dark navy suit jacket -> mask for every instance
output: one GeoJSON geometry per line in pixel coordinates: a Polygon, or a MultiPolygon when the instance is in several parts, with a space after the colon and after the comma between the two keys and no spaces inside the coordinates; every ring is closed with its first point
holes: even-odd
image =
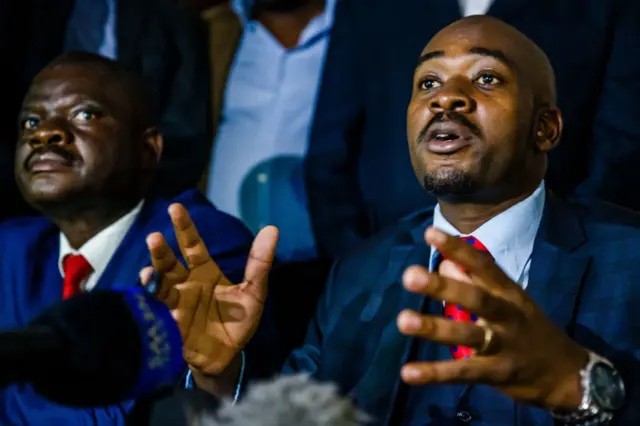
{"type": "MultiPolygon", "coordinates": [[[[399,369],[407,360],[414,339],[400,335],[396,325],[396,317],[401,310],[408,308],[442,316],[442,303],[409,293],[402,288],[401,277],[405,268],[413,264],[428,265],[430,251],[423,238],[425,227],[432,222],[432,209],[405,219],[366,243],[354,254],[338,262],[334,267],[303,347],[292,354],[285,368],[285,372],[306,371],[320,379],[337,382],[343,392],[352,396],[361,407],[376,417],[381,425],[399,426],[407,388],[400,382],[399,369]]],[[[606,204],[571,204],[549,194],[535,243],[527,291],[550,318],[580,344],[612,360],[623,375],[627,386],[628,400],[623,410],[617,414],[614,426],[640,425],[640,264],[638,254],[640,247],[640,215],[606,204]]],[[[549,426],[554,424],[550,415],[543,410],[518,404],[487,386],[473,386],[465,394],[461,385],[435,385],[424,388],[425,403],[429,405],[429,417],[424,419],[424,425],[456,425],[456,414],[460,409],[473,414],[473,425],[499,426],[549,426]]],[[[424,340],[432,360],[450,359],[450,349],[424,340]]]]}
{"type": "MultiPolygon", "coordinates": [[[[150,261],[145,239],[150,232],[161,231],[175,252],[179,251],[167,208],[171,202],[180,202],[188,209],[210,252],[225,274],[234,282],[241,282],[252,237],[251,233],[237,220],[217,210],[196,191],[192,189],[171,200],[158,200],[145,202],[140,214],[111,260],[95,288],[102,289],[136,285],[140,269],[149,265],[150,261]]],[[[45,308],[61,300],[62,290],[62,279],[58,268],[59,232],[55,225],[45,218],[23,218],[4,222],[0,226],[0,321],[0,328],[9,329],[24,326],[45,308]]],[[[12,385],[0,392],[0,425],[58,425],[63,426],[86,425],[124,425],[127,411],[131,408],[131,402],[104,408],[78,409],[64,407],[44,400],[29,385],[12,385]]],[[[264,331],[271,325],[266,321],[263,325],[263,331],[258,333],[256,347],[271,339],[264,331]]],[[[263,356],[268,359],[268,349],[263,356]]],[[[270,347],[266,343],[262,349],[270,347]]]]}
{"type": "MultiPolygon", "coordinates": [[[[345,254],[359,242],[410,213],[436,203],[422,189],[412,172],[407,148],[406,111],[411,95],[413,74],[419,54],[436,32],[461,17],[458,0],[342,0],[338,3],[311,135],[306,168],[311,220],[319,247],[334,257],[345,254]]],[[[640,55],[632,53],[640,51],[640,1],[633,0],[495,0],[488,13],[516,27],[535,42],[547,53],[556,72],[559,104],[564,116],[563,142],[549,157],[548,187],[560,195],[594,196],[635,209],[640,209],[640,181],[637,177],[637,159],[640,153],[640,55]]]]}

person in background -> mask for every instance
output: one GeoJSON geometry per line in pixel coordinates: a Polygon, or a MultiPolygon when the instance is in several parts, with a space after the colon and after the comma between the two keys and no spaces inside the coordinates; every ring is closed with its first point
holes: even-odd
{"type": "MultiPolygon", "coordinates": [[[[0,224],[0,239],[5,242],[0,250],[0,292],[1,296],[0,327],[7,330],[22,327],[47,307],[78,292],[138,285],[138,271],[150,262],[144,238],[153,231],[171,232],[173,223],[167,210],[173,200],[151,195],[156,166],[163,154],[164,138],[158,130],[145,82],[137,75],[115,61],[91,53],[73,53],[61,56],[48,65],[34,80],[24,100],[18,122],[19,131],[14,170],[22,195],[42,216],[10,219],[0,224]]],[[[109,407],[80,409],[65,407],[46,401],[29,384],[15,384],[0,390],[0,423],[16,425],[123,425],[132,401],[109,407]]],[[[222,271],[240,280],[251,242],[251,232],[237,220],[217,210],[194,187],[172,199],[189,207],[222,271]]],[[[268,358],[269,349],[265,346],[260,357],[268,358]]],[[[177,239],[171,238],[168,244],[177,249],[177,239]]],[[[276,344],[271,336],[265,336],[271,346],[276,344]]]]}
{"type": "MultiPolygon", "coordinates": [[[[15,94],[10,109],[16,112],[31,80],[53,58],[64,52],[77,51],[92,52],[124,63],[132,70],[144,76],[149,85],[159,119],[158,126],[164,137],[164,154],[158,168],[155,190],[162,191],[161,195],[170,197],[196,186],[205,168],[211,138],[209,92],[209,68],[207,58],[206,35],[197,16],[178,6],[174,0],[26,0],[18,2],[9,2],[5,7],[9,24],[5,30],[10,32],[12,42],[9,68],[15,71],[11,89],[15,94]]],[[[3,189],[11,199],[10,208],[3,211],[0,218],[33,213],[30,209],[24,209],[16,193],[10,168],[3,168],[6,174],[0,177],[3,189]]],[[[8,141],[14,141],[12,136],[5,143],[3,158],[13,158],[13,148],[8,141]]]]}
{"type": "Polygon", "coordinates": [[[411,96],[409,82],[415,66],[415,58],[434,33],[462,16],[485,14],[499,18],[516,27],[535,42],[547,53],[556,72],[558,101],[564,117],[563,144],[549,156],[548,187],[561,196],[594,197],[640,210],[640,186],[635,159],[640,155],[640,107],[636,100],[640,97],[640,56],[629,53],[640,50],[640,2],[633,0],[615,0],[604,2],[537,0],[409,0],[399,3],[395,0],[343,0],[338,5],[309,144],[306,169],[310,214],[319,249],[334,259],[348,252],[365,239],[413,211],[436,203],[436,199],[423,192],[409,171],[409,157],[403,143],[406,139],[404,110],[411,96]]]}
{"type": "Polygon", "coordinates": [[[291,349],[300,343],[329,269],[329,263],[318,256],[315,236],[310,225],[305,187],[303,181],[303,164],[307,150],[309,132],[326,51],[330,36],[336,0],[234,0],[203,11],[202,15],[210,28],[210,39],[215,137],[205,191],[209,199],[221,210],[241,219],[255,233],[267,224],[276,225],[280,231],[280,242],[277,253],[278,263],[273,272],[277,285],[272,289],[275,311],[288,345],[291,349]],[[301,276],[305,277],[305,293],[296,288],[301,276]]]}
{"type": "MultiPolygon", "coordinates": [[[[637,332],[640,272],[636,248],[640,246],[640,214],[597,200],[566,201],[546,189],[548,153],[558,145],[563,129],[563,118],[557,106],[553,70],[544,52],[521,32],[494,17],[476,16],[457,21],[437,33],[422,51],[411,80],[412,96],[406,114],[411,165],[420,184],[437,197],[438,205],[413,214],[368,241],[359,250],[335,263],[303,346],[292,353],[283,371],[287,373],[305,372],[322,381],[333,381],[380,425],[398,426],[424,424],[455,425],[466,423],[521,426],[561,424],[626,426],[640,423],[640,336],[637,332]]],[[[215,395],[239,394],[248,377],[238,375],[250,355],[241,350],[251,338],[267,289],[267,277],[278,234],[270,227],[257,234],[245,275],[251,299],[189,298],[188,288],[231,285],[221,275],[183,209],[184,230],[177,233],[191,242],[192,252],[201,262],[180,280],[163,279],[164,301],[201,350],[199,361],[190,371],[198,387],[215,395]],[[217,311],[232,302],[242,306],[244,321],[191,322],[192,313],[204,308],[217,311]]],[[[154,269],[168,276],[175,270],[176,259],[163,239],[148,239],[154,269]]]]}

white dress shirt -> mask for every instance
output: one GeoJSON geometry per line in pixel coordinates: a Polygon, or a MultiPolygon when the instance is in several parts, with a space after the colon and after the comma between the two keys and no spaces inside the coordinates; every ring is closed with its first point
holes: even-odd
{"type": "MultiPolygon", "coordinates": [[[[495,0],[459,0],[462,16],[481,15],[486,14],[489,9],[495,0]]],[[[506,1],[512,1],[508,0],[506,1]]]]}
{"type": "MultiPolygon", "coordinates": [[[[543,181],[537,189],[527,198],[498,215],[494,217],[470,234],[482,243],[488,250],[499,267],[504,271],[507,276],[524,288],[527,286],[534,243],[541,220],[545,203],[545,186],[543,181]]],[[[443,217],[439,205],[435,207],[433,226],[451,235],[458,236],[463,235],[443,217]]],[[[432,270],[435,251],[432,247],[430,269],[432,270]]]]}
{"type": "Polygon", "coordinates": [[[207,196],[217,208],[242,220],[254,233],[266,225],[276,225],[281,232],[276,254],[282,260],[304,261],[317,257],[316,245],[310,222],[306,192],[303,177],[303,161],[307,154],[309,134],[331,29],[336,0],[327,0],[323,13],[313,18],[302,32],[296,47],[287,50],[259,21],[249,19],[246,1],[233,0],[232,5],[244,24],[244,29],[226,85],[221,119],[215,140],[207,189],[207,196]]]}
{"type": "Polygon", "coordinates": [[[68,255],[80,254],[86,259],[93,268],[93,272],[83,281],[82,286],[84,291],[89,291],[94,288],[115,252],[139,214],[143,204],[142,200],[135,208],[112,224],[101,231],[88,241],[77,251],[71,247],[68,240],[64,234],[60,233],[59,242],[59,258],[58,263],[60,272],[64,279],[63,259],[68,255]]]}

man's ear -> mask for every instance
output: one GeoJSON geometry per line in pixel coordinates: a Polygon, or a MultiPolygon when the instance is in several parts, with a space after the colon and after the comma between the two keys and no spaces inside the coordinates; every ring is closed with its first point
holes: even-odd
{"type": "Polygon", "coordinates": [[[559,144],[563,127],[563,120],[560,110],[556,108],[550,108],[542,112],[538,117],[537,124],[534,129],[534,138],[537,149],[541,152],[549,152],[559,144]]]}
{"type": "Polygon", "coordinates": [[[143,134],[144,151],[143,156],[145,161],[145,165],[153,169],[160,161],[163,150],[163,138],[156,127],[152,127],[145,130],[143,134]]]}

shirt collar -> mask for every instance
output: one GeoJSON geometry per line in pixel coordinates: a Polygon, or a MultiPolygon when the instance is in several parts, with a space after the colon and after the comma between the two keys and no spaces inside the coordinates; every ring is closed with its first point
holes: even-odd
{"type": "MultiPolygon", "coordinates": [[[[334,14],[336,3],[340,0],[326,0],[324,12],[323,13],[313,18],[309,23],[301,35],[299,45],[305,44],[306,41],[313,39],[320,34],[324,32],[329,31],[332,27],[334,19],[334,14]]],[[[231,7],[238,16],[243,25],[245,25],[250,22],[250,11],[253,0],[232,0],[231,7]]]]}
{"type": "Polygon", "coordinates": [[[67,255],[74,254],[79,254],[85,257],[93,269],[93,274],[98,277],[102,275],[108,264],[111,258],[119,246],[140,212],[142,208],[144,201],[140,201],[136,207],[128,213],[98,233],[88,241],[77,251],[73,249],[65,235],[61,231],[59,239],[59,256],[58,265],[61,274],[64,278],[63,260],[67,255]]]}
{"type": "MultiPolygon", "coordinates": [[[[545,201],[545,186],[543,181],[535,191],[527,198],[498,215],[494,217],[470,234],[484,244],[503,271],[514,281],[518,281],[532,252],[535,239],[542,217],[545,201]]],[[[433,226],[449,234],[456,236],[463,235],[443,217],[439,205],[434,210],[433,226]]],[[[434,257],[434,248],[431,247],[431,261],[434,257]]]]}

